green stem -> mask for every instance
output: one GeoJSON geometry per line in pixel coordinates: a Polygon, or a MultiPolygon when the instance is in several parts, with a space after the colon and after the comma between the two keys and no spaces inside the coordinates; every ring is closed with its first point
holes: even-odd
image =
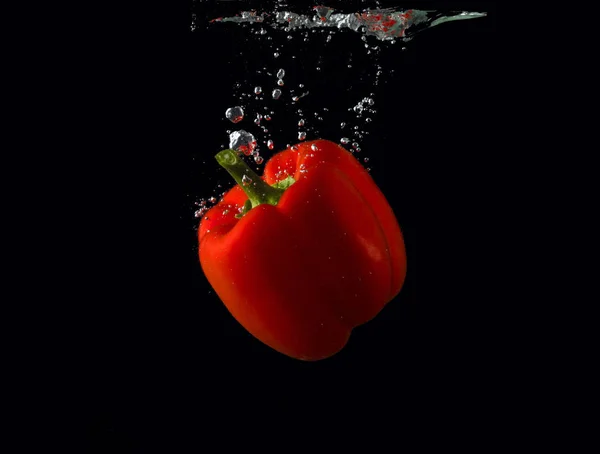
{"type": "Polygon", "coordinates": [[[253,208],[261,204],[267,204],[276,205],[285,191],[281,189],[270,186],[265,182],[253,171],[248,166],[244,161],[234,150],[226,149],[216,154],[215,158],[220,165],[229,173],[245,192],[249,199],[253,208]]]}

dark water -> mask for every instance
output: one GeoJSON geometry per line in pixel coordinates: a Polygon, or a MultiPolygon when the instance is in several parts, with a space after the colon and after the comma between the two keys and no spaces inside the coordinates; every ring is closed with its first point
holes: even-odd
{"type": "MultiPolygon", "coordinates": [[[[141,74],[144,94],[136,88],[130,124],[121,114],[119,124],[129,139],[121,143],[121,164],[128,177],[104,182],[108,197],[98,209],[97,240],[93,243],[110,265],[99,267],[94,279],[95,294],[87,298],[82,352],[89,366],[86,370],[91,452],[196,452],[211,444],[222,450],[242,441],[242,448],[275,442],[282,451],[318,433],[349,441],[357,431],[375,437],[412,430],[429,410],[443,418],[453,417],[442,402],[479,385],[484,351],[477,333],[485,329],[460,298],[470,284],[461,244],[478,233],[479,223],[472,221],[484,200],[476,189],[491,167],[487,158],[495,143],[494,119],[497,33],[494,2],[428,2],[422,9],[488,11],[488,18],[444,24],[418,34],[408,43],[399,42],[383,50],[377,60],[358,50],[364,43],[353,33],[337,33],[326,47],[322,39],[286,41],[287,33],[268,32],[274,41],[282,40],[282,57],[274,61],[271,47],[256,45],[247,28],[229,23],[218,27],[198,26],[192,34],[188,23],[181,21],[181,41],[171,47],[159,39],[143,46],[156,60],[141,74]],[[212,156],[227,144],[227,130],[235,127],[224,118],[225,108],[235,105],[234,87],[236,81],[253,87],[256,68],[286,69],[285,89],[303,82],[310,93],[303,101],[307,115],[324,113],[306,139],[320,137],[338,140],[343,136],[338,123],[357,121],[346,109],[373,92],[376,110],[361,142],[361,156],[368,157],[373,178],[385,194],[396,214],[407,242],[408,276],[402,292],[378,317],[355,331],[347,347],[332,359],[308,364],[282,356],[254,339],[230,315],[205,280],[197,259],[195,201],[218,194],[232,185],[212,156]],[[417,220],[422,232],[418,245],[438,248],[433,260],[417,253],[417,220]],[[378,63],[383,71],[378,86],[371,84],[378,63]],[[417,297],[417,269],[421,269],[419,296],[417,297]],[[446,277],[444,269],[464,282],[446,277]]],[[[283,109],[269,101],[275,112],[270,134],[277,150],[294,141],[298,131],[295,109],[283,109]]],[[[197,19],[234,14],[247,2],[197,2],[193,8],[197,19]]],[[[365,5],[343,2],[347,10],[365,5]]],[[[273,153],[263,147],[265,159],[273,153]]]]}

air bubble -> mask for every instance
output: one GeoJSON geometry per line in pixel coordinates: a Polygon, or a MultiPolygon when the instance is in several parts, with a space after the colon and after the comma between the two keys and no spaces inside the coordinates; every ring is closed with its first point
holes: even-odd
{"type": "Polygon", "coordinates": [[[304,118],[303,120],[302,118],[300,121],[299,119],[298,126],[300,127],[304,126],[305,122],[304,118]]]}
{"type": "Polygon", "coordinates": [[[301,140],[305,140],[306,136],[306,132],[299,132],[298,135],[298,139],[301,140]]]}
{"type": "Polygon", "coordinates": [[[285,70],[283,69],[279,69],[276,76],[277,76],[278,79],[283,79],[283,78],[285,75],[285,70]]]}
{"type": "Polygon", "coordinates": [[[281,92],[282,93],[280,89],[275,89],[272,91],[272,95],[273,99],[277,100],[281,96],[281,92]]]}
{"type": "Polygon", "coordinates": [[[350,143],[350,139],[345,137],[341,138],[340,142],[345,145],[349,143],[350,143]]]}
{"type": "Polygon", "coordinates": [[[256,141],[253,135],[243,130],[238,130],[240,131],[235,131],[230,134],[230,139],[229,148],[233,149],[239,152],[243,152],[247,156],[253,152],[256,147],[256,141]]]}
{"type": "Polygon", "coordinates": [[[272,55],[274,55],[274,58],[278,58],[280,54],[276,52],[272,55]]]}
{"type": "Polygon", "coordinates": [[[311,146],[311,150],[316,151],[318,151],[318,148],[316,144],[312,144],[311,146]]]}
{"type": "Polygon", "coordinates": [[[263,157],[259,156],[255,156],[254,159],[257,165],[258,163],[259,165],[263,163],[264,159],[263,157]]]}
{"type": "Polygon", "coordinates": [[[269,139],[267,142],[267,146],[271,151],[274,147],[274,143],[273,140],[269,139]]]}
{"type": "Polygon", "coordinates": [[[230,108],[229,107],[226,111],[226,118],[230,120],[231,122],[236,123],[240,122],[244,117],[244,113],[242,107],[238,106],[230,108]]]}
{"type": "Polygon", "coordinates": [[[245,186],[250,185],[248,184],[252,183],[252,179],[250,178],[245,174],[242,178],[242,184],[245,186]]]}
{"type": "Polygon", "coordinates": [[[277,82],[277,83],[279,86],[283,86],[284,84],[284,83],[283,79],[279,79],[277,82]]]}
{"type": "Polygon", "coordinates": [[[254,88],[254,92],[257,96],[258,95],[262,93],[262,88],[259,86],[258,86],[254,88]]]}

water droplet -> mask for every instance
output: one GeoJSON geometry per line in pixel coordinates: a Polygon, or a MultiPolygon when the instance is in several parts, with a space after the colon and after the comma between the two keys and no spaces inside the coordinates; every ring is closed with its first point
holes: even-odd
{"type": "Polygon", "coordinates": [[[369,162],[369,158],[367,157],[366,157],[363,159],[365,163],[368,163],[369,162]]]}
{"type": "Polygon", "coordinates": [[[346,123],[344,122],[342,122],[340,126],[342,129],[346,126],[346,123]]]}
{"type": "Polygon", "coordinates": [[[245,186],[249,185],[252,181],[251,177],[250,179],[245,173],[242,178],[242,184],[245,186]]]}
{"type": "Polygon", "coordinates": [[[304,88],[304,84],[299,84],[299,88],[304,88]]]}
{"type": "Polygon", "coordinates": [[[229,107],[226,111],[226,118],[230,120],[230,121],[234,123],[238,123],[240,121],[244,118],[244,113],[242,107],[238,106],[230,108],[229,107]]]}
{"type": "Polygon", "coordinates": [[[288,35],[287,38],[289,40],[293,39],[292,38],[292,35],[288,35]]]}
{"type": "Polygon", "coordinates": [[[260,29],[260,34],[262,35],[264,35],[268,32],[264,29],[260,29]]]}
{"type": "Polygon", "coordinates": [[[277,83],[279,86],[283,86],[284,84],[284,83],[283,79],[279,79],[277,82],[277,83]]]}
{"type": "Polygon", "coordinates": [[[274,89],[272,93],[272,97],[277,100],[281,96],[281,92],[282,93],[280,89],[274,89]]]}
{"type": "Polygon", "coordinates": [[[306,136],[306,132],[299,132],[298,135],[298,139],[301,140],[305,140],[306,136]]]}
{"type": "Polygon", "coordinates": [[[291,99],[295,102],[296,102],[300,99],[299,96],[295,96],[291,99]]]}
{"type": "Polygon", "coordinates": [[[367,123],[369,123],[373,120],[370,118],[366,118],[365,121],[367,123]]]}
{"type": "Polygon", "coordinates": [[[274,147],[274,143],[273,140],[269,139],[267,142],[267,146],[271,151],[274,147]]]}
{"type": "Polygon", "coordinates": [[[314,151],[318,151],[318,148],[316,144],[312,144],[311,147],[312,150],[314,151]]]}
{"type": "Polygon", "coordinates": [[[227,209],[223,211],[222,214],[222,215],[226,216],[225,215],[229,214],[229,210],[227,209]]]}
{"type": "Polygon", "coordinates": [[[280,54],[276,52],[272,55],[274,55],[274,58],[278,58],[280,54]]]}
{"type": "Polygon", "coordinates": [[[276,75],[278,79],[282,79],[285,75],[285,70],[283,69],[279,69],[276,75]]]}
{"type": "Polygon", "coordinates": [[[299,168],[301,173],[305,173],[307,172],[305,164],[301,164],[299,168]]]}
{"type": "Polygon", "coordinates": [[[260,156],[255,156],[254,159],[256,163],[260,165],[264,160],[264,158],[260,156]]]}
{"type": "Polygon", "coordinates": [[[271,119],[272,118],[268,115],[267,115],[264,117],[266,121],[270,121],[271,119]]]}
{"type": "Polygon", "coordinates": [[[216,198],[215,197],[211,197],[207,200],[211,203],[215,203],[216,202],[216,198]]]}
{"type": "Polygon", "coordinates": [[[304,118],[303,120],[302,118],[300,121],[299,119],[298,126],[300,127],[304,126],[305,122],[304,118]]]}
{"type": "Polygon", "coordinates": [[[331,34],[330,36],[329,34],[326,39],[326,42],[330,42],[332,38],[331,34]]]}
{"type": "Polygon", "coordinates": [[[340,142],[345,145],[349,143],[350,143],[350,139],[345,137],[341,138],[340,142]]]}
{"type": "Polygon", "coordinates": [[[262,88],[260,86],[256,86],[254,89],[254,93],[257,95],[261,94],[262,92],[262,88]]]}

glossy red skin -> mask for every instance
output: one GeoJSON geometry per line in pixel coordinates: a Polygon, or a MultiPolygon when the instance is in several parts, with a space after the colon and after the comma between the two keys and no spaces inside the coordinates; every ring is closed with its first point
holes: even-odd
{"type": "Polygon", "coordinates": [[[406,274],[406,256],[402,233],[392,210],[384,196],[363,166],[343,147],[327,140],[316,140],[299,144],[275,155],[266,164],[263,179],[270,185],[291,175],[297,180],[283,195],[276,206],[264,204],[255,207],[240,219],[233,217],[248,198],[238,185],[228,192],[220,203],[207,212],[199,227],[199,258],[206,277],[233,316],[253,335],[267,345],[288,356],[303,360],[319,360],[332,356],[344,347],[353,328],[370,320],[401,290],[406,274]]]}

